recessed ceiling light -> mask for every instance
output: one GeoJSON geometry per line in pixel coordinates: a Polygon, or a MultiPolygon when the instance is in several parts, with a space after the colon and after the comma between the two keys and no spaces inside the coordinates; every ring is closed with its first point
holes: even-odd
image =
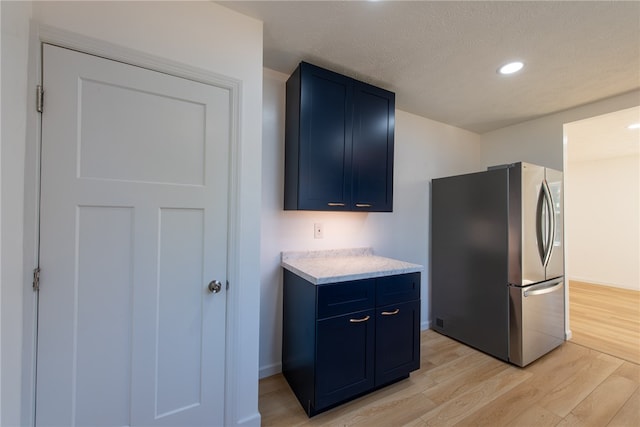
{"type": "Polygon", "coordinates": [[[635,123],[630,125],[629,124],[628,129],[634,130],[632,129],[640,129],[640,123],[635,123]]]}
{"type": "Polygon", "coordinates": [[[517,62],[512,62],[504,65],[499,68],[498,71],[501,74],[511,74],[515,73],[519,71],[523,68],[524,64],[522,62],[516,61],[517,62]]]}

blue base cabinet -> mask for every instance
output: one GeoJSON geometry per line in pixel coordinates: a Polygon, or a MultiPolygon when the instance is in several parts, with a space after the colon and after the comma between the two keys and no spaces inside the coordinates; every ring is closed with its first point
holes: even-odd
{"type": "Polygon", "coordinates": [[[286,82],[285,162],[284,209],[292,210],[391,212],[393,199],[393,177],[395,110],[395,94],[388,91],[308,63],[302,62],[286,82]]]}
{"type": "Polygon", "coordinates": [[[315,285],[288,270],[284,270],[283,321],[283,348],[282,363],[284,375],[306,413],[310,417],[337,405],[409,376],[410,372],[420,368],[420,273],[414,273],[330,284],[315,285]]]}

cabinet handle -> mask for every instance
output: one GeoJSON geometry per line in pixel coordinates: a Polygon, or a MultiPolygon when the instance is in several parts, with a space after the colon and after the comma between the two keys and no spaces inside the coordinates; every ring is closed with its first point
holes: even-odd
{"type": "Polygon", "coordinates": [[[369,315],[368,315],[363,318],[359,319],[350,319],[350,322],[353,323],[359,323],[368,321],[370,317],[369,315]]]}
{"type": "Polygon", "coordinates": [[[343,207],[346,205],[343,203],[334,202],[330,202],[326,205],[333,207],[343,207]]]}
{"type": "Polygon", "coordinates": [[[359,208],[368,208],[373,206],[371,204],[361,203],[356,203],[356,205],[355,206],[359,208]]]}
{"type": "Polygon", "coordinates": [[[389,316],[398,314],[400,310],[398,308],[393,311],[389,312],[388,311],[384,311],[380,314],[384,316],[389,316]]]}

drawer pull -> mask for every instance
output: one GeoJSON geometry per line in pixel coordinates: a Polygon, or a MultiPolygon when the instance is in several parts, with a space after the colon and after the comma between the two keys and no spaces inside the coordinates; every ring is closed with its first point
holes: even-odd
{"type": "Polygon", "coordinates": [[[330,202],[326,204],[331,207],[343,207],[346,205],[343,203],[334,202],[330,202]]]}
{"type": "Polygon", "coordinates": [[[350,319],[350,322],[353,323],[359,323],[368,321],[370,317],[369,315],[368,315],[363,318],[359,319],[350,319]]]}
{"type": "Polygon", "coordinates": [[[380,314],[384,316],[389,316],[398,314],[400,310],[398,308],[393,311],[384,311],[380,314]]]}
{"type": "Polygon", "coordinates": [[[373,206],[371,204],[361,203],[356,203],[356,207],[361,208],[368,208],[373,206]]]}

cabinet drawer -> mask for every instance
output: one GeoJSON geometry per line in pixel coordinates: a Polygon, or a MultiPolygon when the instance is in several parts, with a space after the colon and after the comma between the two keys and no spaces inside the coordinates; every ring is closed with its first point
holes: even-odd
{"type": "Polygon", "coordinates": [[[420,298],[420,272],[406,274],[382,277],[377,279],[376,290],[376,306],[380,306],[397,303],[415,300],[420,298]]]}
{"type": "Polygon", "coordinates": [[[337,315],[375,308],[375,279],[366,279],[362,280],[323,285],[318,285],[318,318],[325,318],[337,315]]]}

